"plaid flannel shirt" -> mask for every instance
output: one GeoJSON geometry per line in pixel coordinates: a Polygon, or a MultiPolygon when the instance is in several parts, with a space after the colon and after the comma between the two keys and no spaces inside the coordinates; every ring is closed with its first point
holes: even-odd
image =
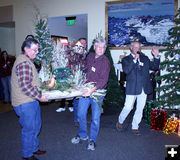
{"type": "Polygon", "coordinates": [[[33,77],[32,68],[28,62],[26,61],[21,63],[16,66],[16,74],[18,78],[18,82],[19,86],[21,89],[21,90],[25,95],[30,97],[34,99],[39,99],[41,97],[40,92],[40,88],[36,87],[38,86],[33,86],[32,83],[33,77]]]}

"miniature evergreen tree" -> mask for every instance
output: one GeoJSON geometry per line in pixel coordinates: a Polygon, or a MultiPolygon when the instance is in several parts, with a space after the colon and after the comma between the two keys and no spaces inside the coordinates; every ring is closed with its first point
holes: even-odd
{"type": "MultiPolygon", "coordinates": [[[[110,62],[111,68],[109,76],[109,78],[108,82],[106,95],[103,102],[103,107],[105,110],[111,108],[122,108],[124,104],[125,94],[124,88],[122,87],[118,84],[118,80],[116,74],[115,75],[115,70],[113,62],[110,51],[108,45],[105,52],[105,54],[109,60],[110,62]]],[[[89,51],[90,52],[94,52],[94,48],[92,45],[89,51]]]]}
{"type": "Polygon", "coordinates": [[[157,81],[161,81],[161,86],[156,88],[156,90],[160,92],[160,96],[156,99],[155,105],[156,104],[160,106],[161,105],[167,108],[172,108],[176,106],[180,106],[180,16],[180,9],[179,9],[174,21],[175,23],[175,27],[173,27],[168,31],[169,35],[168,42],[166,42],[163,44],[167,47],[166,48],[161,50],[162,53],[163,51],[165,55],[165,59],[164,61],[160,63],[160,67],[162,75],[156,78],[157,81]]]}
{"type": "Polygon", "coordinates": [[[36,16],[38,17],[37,19],[37,23],[35,27],[35,39],[37,39],[39,43],[39,52],[37,56],[36,55],[35,63],[40,66],[43,59],[45,59],[47,64],[51,64],[50,63],[52,59],[53,46],[52,41],[49,30],[48,31],[47,18],[41,18],[40,16],[36,16]]]}

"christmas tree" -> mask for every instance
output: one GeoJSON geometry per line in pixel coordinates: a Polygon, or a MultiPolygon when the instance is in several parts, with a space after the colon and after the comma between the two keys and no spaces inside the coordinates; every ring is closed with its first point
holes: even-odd
{"type": "MultiPolygon", "coordinates": [[[[108,82],[106,95],[103,102],[103,108],[105,109],[105,113],[107,108],[107,110],[114,108],[114,109],[117,108],[122,108],[124,104],[125,94],[124,88],[119,85],[118,82],[117,75],[116,77],[114,65],[110,51],[108,45],[105,52],[105,54],[109,60],[110,62],[111,68],[109,76],[109,78],[108,82]]],[[[92,45],[89,51],[90,52],[94,52],[94,48],[93,45],[92,45]]],[[[94,45],[94,42],[93,43],[94,45]]]]}
{"type": "Polygon", "coordinates": [[[162,75],[158,77],[156,77],[156,80],[161,82],[161,86],[156,88],[157,91],[160,92],[160,96],[156,99],[155,104],[159,106],[161,106],[161,105],[167,108],[172,108],[176,107],[180,108],[180,16],[180,9],[179,9],[174,21],[175,22],[175,26],[171,28],[168,32],[169,36],[168,40],[169,41],[164,43],[164,46],[167,46],[159,52],[163,52],[165,56],[165,60],[160,63],[160,67],[162,75]]]}
{"type": "Polygon", "coordinates": [[[124,104],[125,95],[125,91],[123,87],[119,84],[118,85],[118,80],[116,75],[115,72],[114,64],[113,62],[109,48],[110,47],[107,47],[105,53],[105,54],[108,58],[110,62],[111,66],[111,70],[109,76],[108,84],[107,88],[107,92],[106,96],[104,100],[104,106],[109,107],[111,107],[122,108],[124,104]]]}
{"type": "Polygon", "coordinates": [[[40,66],[43,59],[45,59],[47,64],[50,64],[52,60],[53,45],[49,30],[48,31],[47,18],[41,18],[38,14],[37,19],[37,23],[35,27],[35,39],[37,39],[39,43],[39,52],[37,56],[36,55],[35,63],[39,66],[40,66]]]}

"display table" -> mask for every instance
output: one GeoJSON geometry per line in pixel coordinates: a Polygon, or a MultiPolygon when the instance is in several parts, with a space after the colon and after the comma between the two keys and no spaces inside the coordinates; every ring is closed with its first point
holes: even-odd
{"type": "Polygon", "coordinates": [[[42,91],[42,95],[46,95],[47,99],[50,100],[65,99],[67,99],[75,97],[81,97],[83,93],[87,92],[87,89],[86,89],[80,88],[82,89],[69,89],[65,91],[61,92],[63,91],[56,90],[46,91],[42,91]]]}

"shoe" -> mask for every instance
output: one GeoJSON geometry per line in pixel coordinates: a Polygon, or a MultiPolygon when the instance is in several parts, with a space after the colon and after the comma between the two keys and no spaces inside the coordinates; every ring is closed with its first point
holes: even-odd
{"type": "Polygon", "coordinates": [[[59,108],[55,111],[57,112],[61,112],[66,110],[65,106],[64,108],[59,108]]]}
{"type": "Polygon", "coordinates": [[[123,126],[121,123],[117,122],[116,125],[116,129],[119,131],[121,131],[123,126]]]}
{"type": "Polygon", "coordinates": [[[33,156],[26,158],[22,158],[22,160],[40,160],[38,159],[34,156],[33,156]]]}
{"type": "Polygon", "coordinates": [[[39,151],[33,152],[33,154],[40,155],[46,154],[47,151],[41,150],[37,150],[39,151]]]}
{"type": "Polygon", "coordinates": [[[3,100],[3,104],[8,104],[8,102],[4,101],[3,100]]]}
{"type": "Polygon", "coordinates": [[[84,138],[81,138],[81,137],[77,135],[76,137],[75,135],[75,137],[71,139],[71,141],[73,144],[77,144],[80,143],[81,140],[86,141],[84,140],[88,140],[88,136],[84,138]]]}
{"type": "Polygon", "coordinates": [[[68,108],[70,112],[73,112],[74,111],[73,107],[70,107],[68,108]]]}
{"type": "Polygon", "coordinates": [[[88,143],[87,150],[91,150],[94,151],[96,146],[94,141],[92,140],[91,139],[88,143]]]}
{"type": "Polygon", "coordinates": [[[79,127],[79,122],[74,122],[74,126],[77,127],[79,127]]]}
{"type": "Polygon", "coordinates": [[[137,129],[132,129],[133,134],[137,135],[141,135],[140,131],[137,129]]]}

